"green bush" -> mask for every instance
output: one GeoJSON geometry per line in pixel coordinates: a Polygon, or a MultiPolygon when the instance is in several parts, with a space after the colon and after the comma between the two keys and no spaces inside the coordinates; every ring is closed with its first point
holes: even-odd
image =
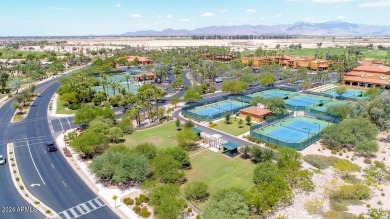
{"type": "Polygon", "coordinates": [[[133,208],[133,210],[135,213],[139,215],[141,211],[141,209],[139,205],[135,205],[133,208]]]}
{"type": "Polygon", "coordinates": [[[134,200],[130,198],[126,198],[123,200],[124,204],[129,205],[133,205],[134,204],[134,200]]]}
{"type": "Polygon", "coordinates": [[[38,201],[34,201],[34,203],[38,205],[39,204],[41,203],[38,201]]]}
{"type": "Polygon", "coordinates": [[[303,160],[315,167],[323,170],[331,166],[338,160],[339,160],[338,158],[330,156],[330,157],[319,155],[307,155],[303,157],[303,160]]]}
{"type": "Polygon", "coordinates": [[[207,198],[209,194],[207,190],[208,190],[208,187],[206,183],[202,182],[191,182],[193,183],[189,183],[184,189],[184,193],[186,198],[190,200],[202,201],[206,199],[208,199],[207,198]]]}
{"type": "Polygon", "coordinates": [[[51,214],[51,210],[46,210],[45,213],[47,214],[51,214]]]}
{"type": "Polygon", "coordinates": [[[152,213],[148,211],[147,207],[144,206],[141,211],[139,215],[144,218],[148,218],[151,214],[152,213]]]}
{"type": "Polygon", "coordinates": [[[371,164],[372,162],[370,158],[365,158],[364,161],[365,164],[371,164]]]}
{"type": "Polygon", "coordinates": [[[19,186],[21,190],[24,190],[24,186],[19,186]]]}
{"type": "Polygon", "coordinates": [[[21,180],[19,179],[21,178],[17,177],[14,179],[18,182],[21,180]]]}
{"type": "Polygon", "coordinates": [[[149,198],[143,194],[140,194],[139,198],[138,198],[141,202],[142,203],[148,203],[149,202],[149,198]]]}
{"type": "Polygon", "coordinates": [[[370,197],[370,190],[368,186],[361,184],[357,184],[353,185],[344,185],[330,192],[330,198],[333,198],[337,200],[362,200],[366,199],[370,197]]]}

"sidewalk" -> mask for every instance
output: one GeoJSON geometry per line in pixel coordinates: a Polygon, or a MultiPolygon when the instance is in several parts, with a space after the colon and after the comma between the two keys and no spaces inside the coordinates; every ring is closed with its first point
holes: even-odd
{"type": "MultiPolygon", "coordinates": [[[[142,191],[138,188],[133,188],[122,190],[113,185],[112,188],[108,188],[98,181],[99,180],[89,168],[88,165],[90,162],[87,163],[81,159],[79,155],[71,147],[67,147],[71,153],[73,157],[67,157],[64,153],[63,155],[74,170],[93,191],[104,200],[107,206],[111,208],[120,218],[141,218],[134,213],[131,209],[119,201],[124,197],[135,191],[142,191]],[[117,207],[113,199],[112,199],[114,195],[118,197],[117,202],[117,207]]],[[[55,138],[56,143],[59,148],[59,152],[63,153],[63,148],[65,148],[66,144],[64,140],[64,136],[65,135],[61,134],[55,138]]],[[[74,130],[70,130],[66,132],[70,132],[74,130]]]]}

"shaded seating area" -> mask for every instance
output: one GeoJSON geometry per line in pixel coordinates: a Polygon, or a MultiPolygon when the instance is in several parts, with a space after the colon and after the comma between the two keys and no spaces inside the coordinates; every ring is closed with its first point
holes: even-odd
{"type": "Polygon", "coordinates": [[[230,157],[234,157],[239,154],[238,153],[237,150],[240,145],[232,142],[227,142],[220,145],[223,147],[223,154],[230,157]]]}
{"type": "Polygon", "coordinates": [[[195,128],[192,128],[192,131],[196,133],[200,139],[201,134],[203,131],[199,129],[195,128]]]}

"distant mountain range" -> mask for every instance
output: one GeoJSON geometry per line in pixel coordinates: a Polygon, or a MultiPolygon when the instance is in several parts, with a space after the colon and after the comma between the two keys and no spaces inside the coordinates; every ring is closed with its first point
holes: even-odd
{"type": "Polygon", "coordinates": [[[339,21],[330,21],[332,22],[315,23],[298,22],[294,24],[266,26],[268,25],[259,25],[253,26],[249,25],[227,26],[212,26],[190,30],[181,29],[177,30],[171,29],[166,29],[161,31],[149,30],[131,32],[127,32],[121,35],[124,36],[182,36],[205,35],[222,35],[226,36],[245,35],[279,35],[324,36],[390,36],[390,26],[380,26],[374,25],[356,24],[339,21]]]}

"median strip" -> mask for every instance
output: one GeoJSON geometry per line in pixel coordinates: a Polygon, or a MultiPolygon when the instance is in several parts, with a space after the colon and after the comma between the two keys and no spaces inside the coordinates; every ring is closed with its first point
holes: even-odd
{"type": "MultiPolygon", "coordinates": [[[[40,201],[29,192],[22,179],[19,173],[18,167],[15,154],[14,147],[13,143],[8,143],[7,145],[8,163],[11,175],[12,180],[16,188],[19,193],[28,203],[34,207],[44,215],[48,218],[57,218],[58,214],[46,205],[40,201]]],[[[40,184],[31,184],[30,187],[40,186],[40,184]]]]}

